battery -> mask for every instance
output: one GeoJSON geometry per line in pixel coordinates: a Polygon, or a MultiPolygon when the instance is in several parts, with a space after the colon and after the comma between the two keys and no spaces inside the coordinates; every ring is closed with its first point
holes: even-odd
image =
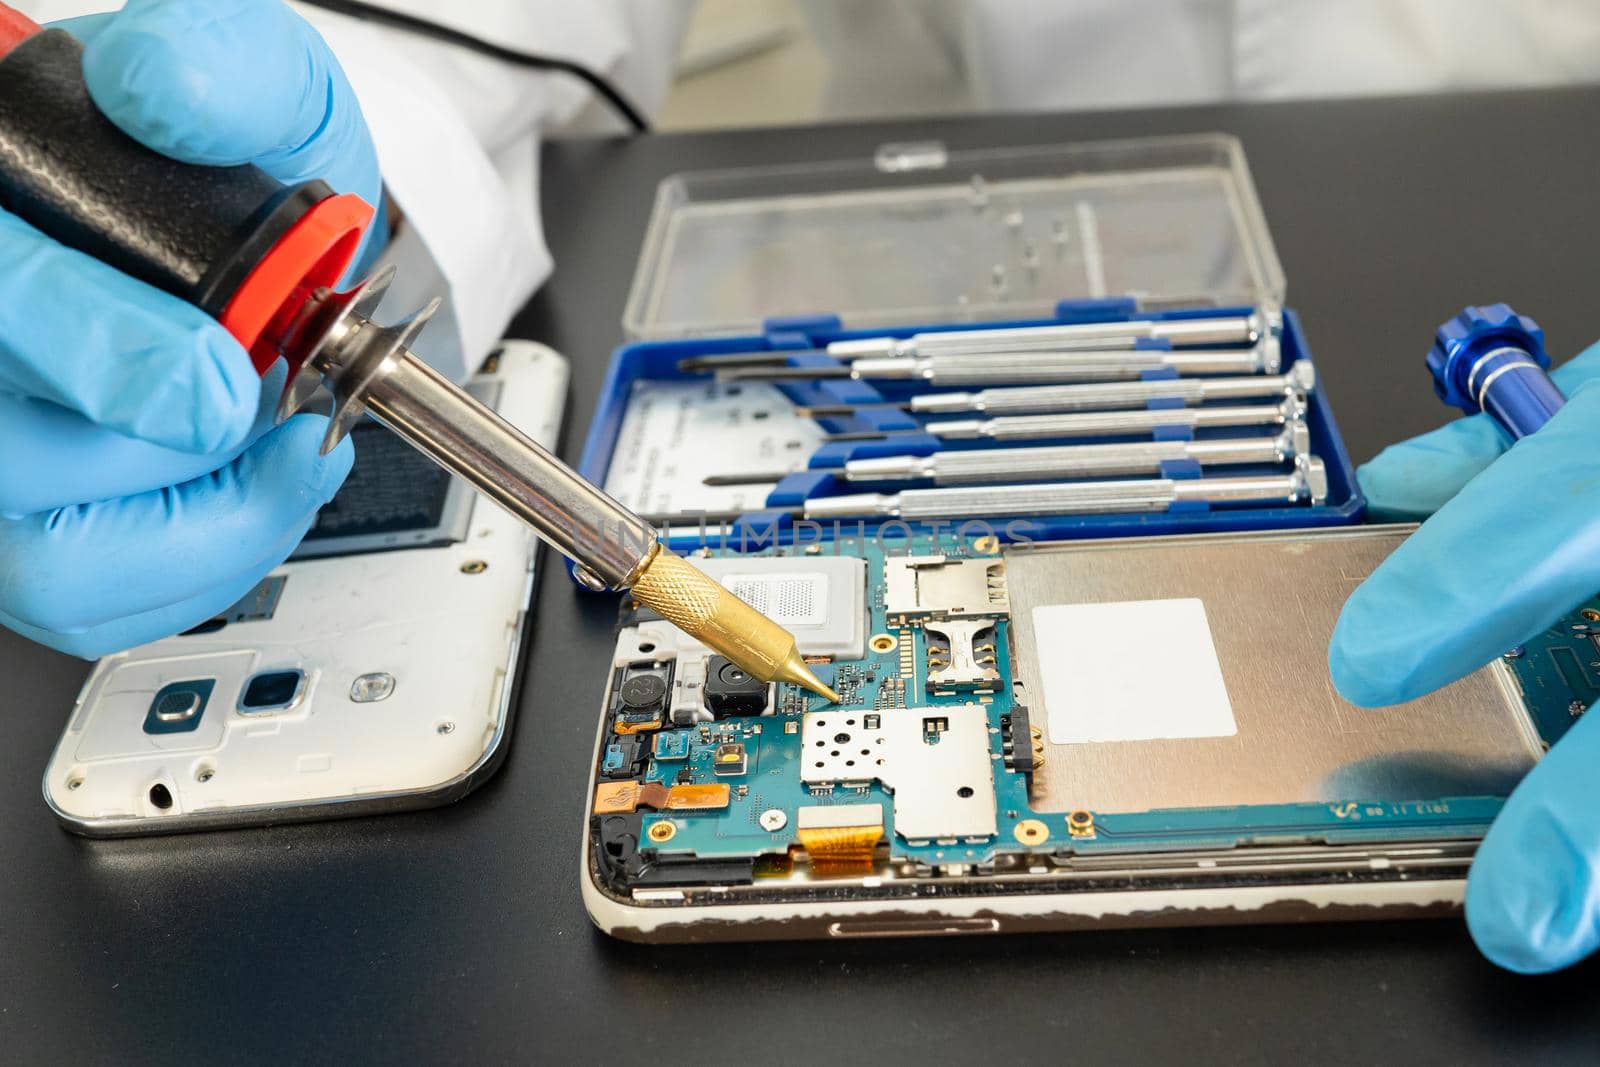
{"type": "Polygon", "coordinates": [[[1509,670],[1499,661],[1435,693],[1395,707],[1362,710],[1342,700],[1332,686],[1325,658],[1339,609],[1351,591],[1414,527],[1379,526],[1348,530],[1084,542],[1014,547],[1005,552],[1015,668],[1028,695],[1032,719],[1048,736],[1044,766],[1034,773],[1037,810],[1115,812],[1344,801],[1360,797],[1389,802],[1507,793],[1539,757],[1539,745],[1509,670]]]}

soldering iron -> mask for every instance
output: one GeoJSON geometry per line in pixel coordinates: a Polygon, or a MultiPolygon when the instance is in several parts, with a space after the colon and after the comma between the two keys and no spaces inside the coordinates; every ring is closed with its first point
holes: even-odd
{"type": "Polygon", "coordinates": [[[343,291],[336,289],[374,216],[373,208],[355,195],[336,193],[320,180],[285,186],[254,166],[209,167],[182,163],[145,147],[118,129],[95,106],[84,81],[82,44],[63,29],[45,29],[0,3],[0,206],[56,240],[204,309],[242,344],[261,373],[283,358],[292,376],[279,411],[286,418],[325,386],[334,400],[323,451],[335,448],[358,418],[368,415],[503,506],[576,563],[579,580],[596,590],[629,588],[635,598],[762,681],[788,681],[838,701],[802,660],[792,635],[659,543],[656,530],[414,355],[408,347],[439,301],[393,325],[380,326],[372,318],[390,276],[386,272],[343,291]]]}

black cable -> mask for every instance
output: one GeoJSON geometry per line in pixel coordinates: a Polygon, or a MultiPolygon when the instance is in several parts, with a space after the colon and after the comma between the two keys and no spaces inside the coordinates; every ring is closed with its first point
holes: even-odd
{"type": "Polygon", "coordinates": [[[512,49],[445,25],[360,0],[300,0],[308,5],[432,38],[473,50],[512,64],[566,73],[585,82],[637,133],[650,133],[649,123],[638,109],[610,82],[600,74],[579,63],[563,58],[512,49]]]}

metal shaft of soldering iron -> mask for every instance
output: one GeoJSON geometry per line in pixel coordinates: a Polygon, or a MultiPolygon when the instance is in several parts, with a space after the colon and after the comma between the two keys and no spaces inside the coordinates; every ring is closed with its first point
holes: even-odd
{"type": "Polygon", "coordinates": [[[372,416],[538,531],[549,543],[584,569],[583,581],[596,588],[619,589],[631,585],[657,540],[655,528],[603,493],[531,439],[407,351],[395,360],[392,369],[371,384],[363,398],[372,416]]]}
{"type": "MultiPolygon", "coordinates": [[[[921,431],[944,440],[966,440],[989,439],[999,441],[1060,438],[1139,436],[1167,428],[1204,429],[1255,426],[1286,426],[1304,417],[1306,406],[1303,398],[1297,395],[1275,405],[1248,405],[1040,415],[1000,416],[984,419],[943,420],[927,423],[921,431]]],[[[830,440],[867,440],[887,438],[888,432],[867,431],[829,435],[830,440]]]]}
{"type": "Polygon", "coordinates": [[[1144,479],[1117,481],[948,488],[910,489],[888,494],[852,494],[806,501],[802,517],[813,520],[870,517],[922,520],[948,517],[1157,512],[1185,502],[1217,504],[1321,503],[1327,495],[1326,473],[1320,460],[1308,456],[1298,459],[1294,471],[1273,475],[1184,479],[1144,479]]]}
{"type": "Polygon", "coordinates": [[[961,386],[1034,383],[1045,384],[1136,380],[1147,371],[1170,370],[1180,375],[1248,375],[1277,372],[1281,363],[1277,346],[1258,346],[1254,348],[1195,351],[1141,349],[1118,352],[1098,351],[1046,351],[996,354],[940,353],[917,357],[859,358],[847,366],[760,366],[719,371],[717,377],[724,381],[805,381],[827,379],[920,381],[928,384],[961,386]]]}
{"type": "Polygon", "coordinates": [[[1164,463],[1189,461],[1207,467],[1281,463],[1310,453],[1309,431],[1304,423],[1295,423],[1279,435],[1206,441],[1156,441],[934,452],[926,456],[904,455],[848,460],[840,471],[845,482],[931,481],[938,486],[992,484],[1008,482],[1048,481],[1160,474],[1164,463]]]}
{"type": "MultiPolygon", "coordinates": [[[[1178,348],[1199,348],[1254,344],[1280,332],[1282,315],[1275,309],[1265,308],[1253,314],[1202,318],[1085,323],[925,332],[907,338],[879,337],[832,342],[817,350],[837,359],[926,356],[938,353],[995,354],[1013,352],[1081,349],[1125,350],[1151,343],[1178,348]]],[[[690,357],[679,364],[685,372],[781,364],[794,352],[769,351],[690,357]]]]}
{"type": "Polygon", "coordinates": [[[1310,361],[1299,361],[1286,374],[1227,377],[991,388],[970,392],[923,393],[898,403],[851,405],[808,405],[795,409],[799,415],[817,418],[851,415],[861,408],[891,407],[917,414],[973,412],[988,414],[1039,414],[1139,408],[1151,401],[1173,401],[1193,406],[1216,401],[1260,398],[1309,392],[1315,385],[1315,372],[1310,361]]]}
{"type": "MultiPolygon", "coordinates": [[[[838,702],[838,695],[815,676],[799,653],[793,636],[659,543],[654,528],[403,347],[388,344],[383,366],[362,384],[356,401],[388,428],[527,523],[558,550],[578,564],[580,579],[593,588],[629,588],[635,598],[761,680],[791,682],[838,702]]],[[[340,394],[339,346],[333,346],[313,358],[312,367],[327,376],[340,394]]],[[[369,330],[381,336],[385,328],[357,319],[347,327],[354,338],[369,330]]],[[[358,340],[346,343],[345,350],[362,348],[358,340]]]]}

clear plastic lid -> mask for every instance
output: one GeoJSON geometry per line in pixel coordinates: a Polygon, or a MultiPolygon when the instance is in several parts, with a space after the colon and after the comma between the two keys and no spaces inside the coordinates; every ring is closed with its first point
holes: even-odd
{"type": "Polygon", "coordinates": [[[1228,135],[1211,134],[976,152],[948,152],[936,142],[882,146],[873,160],[679,174],[661,184],[624,316],[628,335],[641,339],[757,333],[769,318],[836,314],[847,329],[1050,316],[1060,301],[1129,296],[1148,309],[1282,302],[1285,280],[1238,140],[1228,135]]]}

